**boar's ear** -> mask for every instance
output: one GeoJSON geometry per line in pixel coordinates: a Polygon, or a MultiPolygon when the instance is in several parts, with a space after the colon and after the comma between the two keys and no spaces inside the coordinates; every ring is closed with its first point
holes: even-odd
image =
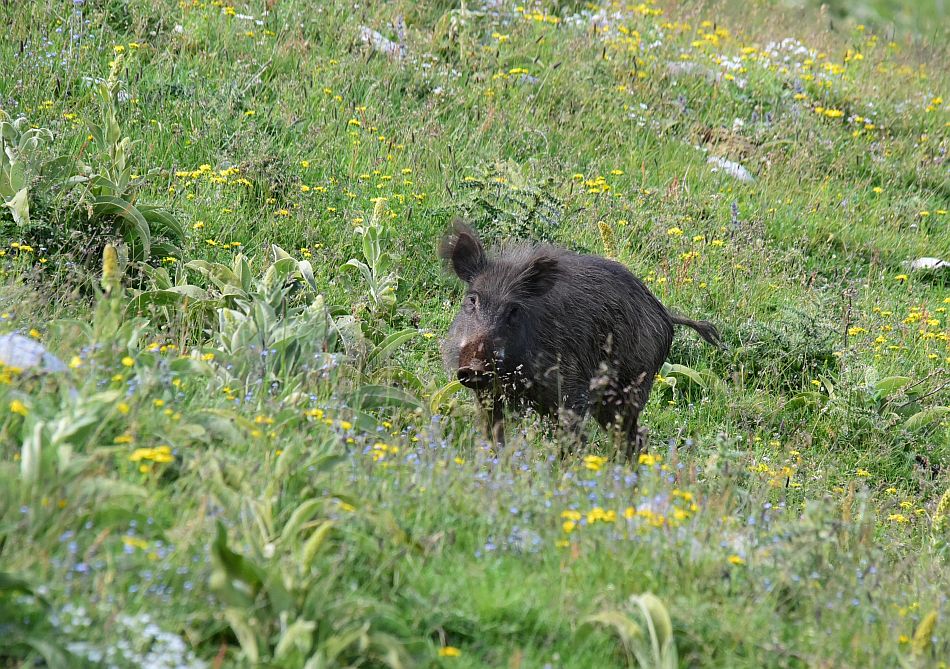
{"type": "Polygon", "coordinates": [[[524,298],[540,297],[553,287],[559,274],[558,258],[546,255],[542,255],[531,260],[518,275],[513,286],[512,291],[516,296],[524,298]]]}
{"type": "Polygon", "coordinates": [[[475,276],[483,271],[488,261],[483,247],[474,230],[459,220],[454,220],[450,230],[443,237],[439,247],[439,257],[450,265],[452,269],[458,277],[467,283],[471,283],[475,276]]]}

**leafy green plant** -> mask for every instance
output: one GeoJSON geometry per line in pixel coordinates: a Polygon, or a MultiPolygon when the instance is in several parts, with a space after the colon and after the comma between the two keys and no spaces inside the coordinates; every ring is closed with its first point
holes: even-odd
{"type": "Polygon", "coordinates": [[[392,331],[390,326],[397,303],[396,293],[399,280],[393,257],[387,249],[391,241],[389,228],[384,225],[383,214],[387,202],[386,198],[377,198],[373,213],[367,225],[355,227],[354,233],[360,237],[363,260],[352,258],[343,266],[355,268],[362,279],[367,299],[365,303],[367,318],[355,316],[339,318],[337,322],[341,330],[350,360],[364,385],[356,393],[356,404],[359,409],[369,409],[387,406],[410,408],[421,408],[421,403],[412,393],[388,384],[380,385],[378,381],[398,378],[416,391],[421,391],[424,385],[414,374],[398,366],[388,366],[387,361],[398,348],[419,334],[415,328],[405,328],[392,331]]]}
{"type": "Polygon", "coordinates": [[[869,366],[865,371],[865,385],[858,388],[858,396],[863,405],[868,406],[881,415],[911,431],[922,429],[950,414],[950,407],[940,405],[928,404],[928,398],[939,399],[941,390],[945,389],[944,375],[939,374],[916,380],[908,376],[898,375],[881,378],[874,367],[869,366]]]}
{"type": "Polygon", "coordinates": [[[843,420],[854,422],[864,416],[891,426],[911,431],[921,430],[950,415],[950,407],[932,403],[944,388],[938,375],[917,380],[901,375],[881,377],[873,366],[867,366],[864,371],[863,384],[836,379],[828,374],[818,374],[814,387],[798,392],[782,407],[788,411],[810,410],[815,411],[839,411],[843,420]],[[935,380],[938,385],[934,390],[930,382],[935,380]]]}
{"type": "MultiPolygon", "coordinates": [[[[4,442],[17,444],[17,458],[0,460],[0,560],[6,559],[17,541],[41,542],[86,524],[107,533],[136,515],[132,509],[146,497],[145,488],[110,476],[116,456],[111,437],[121,419],[120,403],[124,392],[116,389],[99,390],[95,378],[85,378],[79,387],[73,387],[74,380],[61,371],[42,379],[25,379],[15,386],[0,381],[0,406],[11,409],[0,414],[0,436],[4,442]]],[[[18,574],[0,573],[0,658],[41,658],[49,667],[87,666],[60,643],[52,623],[53,611],[29,570],[18,574]]],[[[110,355],[117,344],[124,346],[139,339],[138,321],[121,322],[109,300],[121,301],[121,292],[116,287],[117,276],[107,273],[95,324],[63,321],[55,324],[54,330],[78,324],[99,356],[110,355]]]]}
{"type": "Polygon", "coordinates": [[[118,109],[121,84],[119,77],[124,61],[120,53],[114,61],[108,79],[95,82],[95,89],[100,101],[100,116],[97,122],[90,121],[91,151],[84,161],[68,154],[46,161],[44,144],[51,144],[55,138],[48,129],[27,127],[27,120],[22,117],[12,121],[0,110],[0,133],[3,151],[0,160],[0,192],[22,236],[31,236],[38,222],[31,215],[31,201],[41,194],[43,202],[42,218],[56,219],[62,226],[57,235],[57,243],[89,260],[97,257],[105,242],[121,239],[129,246],[132,258],[140,260],[180,255],[178,246],[185,236],[179,221],[162,207],[137,202],[133,191],[131,154],[136,142],[124,134],[118,120],[118,109]]]}
{"type": "Polygon", "coordinates": [[[693,390],[704,390],[719,380],[712,371],[699,372],[685,365],[665,362],[658,373],[655,387],[660,392],[674,397],[679,393],[687,395],[693,390]]]}
{"type": "Polygon", "coordinates": [[[468,196],[460,205],[467,219],[473,222],[485,238],[493,242],[514,239],[554,242],[564,217],[564,203],[553,193],[554,183],[550,179],[540,184],[533,183],[514,162],[510,161],[489,167],[476,176],[466,176],[461,185],[468,191],[468,196]]]}
{"type": "Polygon", "coordinates": [[[96,83],[95,89],[100,99],[100,117],[98,123],[90,121],[89,128],[95,150],[96,166],[79,163],[81,178],[74,179],[83,191],[79,201],[80,209],[86,208],[89,221],[113,221],[116,225],[115,231],[130,245],[132,258],[147,259],[153,256],[176,256],[180,253],[177,245],[184,237],[184,231],[180,223],[171,215],[160,207],[135,203],[130,191],[132,171],[131,152],[136,142],[123,134],[117,115],[121,85],[119,77],[123,64],[123,54],[118,54],[107,79],[96,83]]]}
{"type": "Polygon", "coordinates": [[[738,344],[733,350],[735,360],[739,361],[748,373],[764,378],[776,378],[788,389],[797,389],[820,374],[834,373],[839,365],[835,355],[837,332],[826,316],[821,313],[817,307],[806,309],[790,307],[784,309],[769,322],[758,321],[745,323],[737,327],[736,336],[738,344]]]}
{"type": "Polygon", "coordinates": [[[52,133],[46,128],[29,128],[26,117],[21,117],[13,120],[0,109],[0,196],[11,215],[15,224],[22,227],[30,227],[29,191],[34,182],[38,179],[45,165],[42,159],[41,145],[52,141],[52,133]]]}
{"type": "MultiPolygon", "coordinates": [[[[400,669],[411,664],[405,645],[395,633],[402,629],[395,611],[383,602],[345,591],[347,575],[336,566],[334,556],[346,540],[343,527],[348,519],[334,520],[342,496],[327,493],[312,496],[294,505],[273,504],[297,467],[305,467],[311,477],[326,478],[339,459],[323,451],[315,456],[296,449],[284,454],[262,495],[254,493],[249,481],[239,491],[219,480],[217,491],[223,503],[243,506],[248,523],[234,530],[243,549],[241,553],[232,548],[226,529],[220,523],[211,549],[212,557],[211,589],[224,606],[223,617],[239,645],[242,659],[252,665],[267,664],[308,669],[329,666],[358,666],[364,664],[400,669]]],[[[348,517],[358,509],[346,501],[348,517]]]]}
{"type": "Polygon", "coordinates": [[[97,357],[108,363],[117,354],[124,355],[137,352],[148,323],[147,319],[128,313],[125,309],[125,292],[123,284],[123,272],[120,262],[118,250],[113,244],[106,244],[102,250],[102,267],[99,285],[93,288],[96,294],[96,301],[91,320],[73,319],[58,319],[50,324],[51,331],[63,338],[68,331],[76,332],[81,340],[87,343],[93,357],[97,357]]]}
{"type": "MultiPolygon", "coordinates": [[[[246,257],[238,253],[231,266],[203,261],[191,261],[185,266],[202,274],[214,287],[216,295],[208,298],[221,303],[215,308],[217,322],[214,332],[214,345],[233,365],[231,374],[242,379],[254,372],[262,377],[267,374],[282,375],[285,379],[299,372],[302,364],[318,367],[322,365],[321,358],[332,354],[336,348],[337,332],[331,313],[317,289],[310,262],[294,260],[284,250],[273,246],[274,260],[260,276],[255,276],[246,257]]],[[[202,299],[202,295],[193,289],[185,290],[181,288],[172,294],[177,299],[202,299]]]]}
{"type": "Polygon", "coordinates": [[[56,641],[54,631],[50,622],[50,605],[28,580],[10,573],[0,572],[0,659],[24,657],[27,661],[41,658],[46,665],[54,669],[64,669],[70,666],[79,666],[79,660],[72,655],[56,641]]]}
{"type": "Polygon", "coordinates": [[[360,237],[363,260],[352,258],[345,263],[344,267],[352,267],[357,269],[366,286],[367,304],[371,316],[385,321],[391,313],[396,303],[396,293],[399,277],[395,270],[393,256],[385,249],[390,241],[388,228],[383,225],[382,215],[386,202],[386,198],[378,198],[368,224],[354,227],[354,234],[360,237]]]}
{"type": "Polygon", "coordinates": [[[665,606],[660,599],[651,593],[632,596],[629,601],[630,614],[624,610],[605,610],[587,617],[582,622],[582,626],[597,626],[611,630],[618,635],[624,649],[628,666],[635,666],[641,669],[673,669],[677,666],[677,655],[671,619],[665,606]]]}

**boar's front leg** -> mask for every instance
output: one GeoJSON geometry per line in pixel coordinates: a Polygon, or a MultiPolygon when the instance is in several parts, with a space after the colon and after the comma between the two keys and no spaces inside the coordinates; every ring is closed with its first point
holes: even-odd
{"type": "Polygon", "coordinates": [[[562,432],[559,454],[560,459],[564,460],[570,452],[577,447],[582,448],[586,445],[586,436],[583,429],[586,419],[590,412],[588,404],[589,400],[588,393],[583,390],[578,390],[567,395],[564,404],[558,411],[557,420],[562,432]]]}
{"type": "Polygon", "coordinates": [[[477,400],[483,419],[486,440],[490,442],[499,452],[504,449],[505,445],[504,404],[502,398],[489,395],[478,394],[477,400]]]}
{"type": "Polygon", "coordinates": [[[500,453],[505,447],[505,429],[503,405],[498,399],[492,405],[490,416],[490,427],[491,437],[495,447],[500,453]]]}

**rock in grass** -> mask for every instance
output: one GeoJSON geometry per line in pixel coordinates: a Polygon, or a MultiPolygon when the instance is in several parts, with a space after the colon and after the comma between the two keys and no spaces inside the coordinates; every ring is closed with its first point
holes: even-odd
{"type": "Polygon", "coordinates": [[[704,78],[710,83],[717,82],[717,73],[712,69],[695,62],[685,61],[671,61],[666,64],[667,71],[670,76],[674,78],[685,76],[695,76],[704,78]]]}
{"type": "Polygon", "coordinates": [[[41,343],[19,334],[9,334],[0,336],[0,364],[22,370],[29,370],[47,372],[59,372],[67,369],[66,365],[56,356],[49,352],[41,343]]]}
{"type": "Polygon", "coordinates": [[[390,57],[397,59],[401,59],[406,55],[407,49],[404,45],[395,42],[389,39],[380,33],[366,26],[361,26],[359,30],[359,39],[365,44],[371,45],[373,49],[390,57]]]}
{"type": "Polygon", "coordinates": [[[708,158],[707,163],[714,166],[713,171],[721,170],[740,181],[749,183],[755,180],[752,176],[741,164],[718,157],[714,156],[708,158]]]}
{"type": "Polygon", "coordinates": [[[941,259],[932,257],[922,257],[914,260],[909,263],[909,268],[914,271],[926,271],[945,270],[950,268],[950,263],[941,259]]]}

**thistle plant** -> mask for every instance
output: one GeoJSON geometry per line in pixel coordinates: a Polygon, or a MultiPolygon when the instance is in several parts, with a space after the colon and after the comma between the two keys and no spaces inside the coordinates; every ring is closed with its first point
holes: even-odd
{"type": "Polygon", "coordinates": [[[0,110],[0,195],[5,206],[9,209],[15,223],[19,226],[30,226],[29,189],[41,170],[40,151],[43,142],[52,141],[52,133],[46,128],[29,128],[26,117],[21,117],[14,120],[0,110]]]}
{"type": "Polygon", "coordinates": [[[102,259],[102,271],[100,285],[102,289],[102,293],[96,307],[94,326],[99,337],[115,331],[122,321],[123,295],[121,276],[119,266],[118,252],[114,244],[107,244],[103,250],[102,259]]]}
{"type": "Polygon", "coordinates": [[[950,515],[950,486],[941,496],[932,518],[932,530],[931,534],[933,542],[937,547],[946,552],[950,544],[950,515]]]}
{"type": "Polygon", "coordinates": [[[99,123],[89,122],[89,131],[98,153],[98,172],[89,166],[80,165],[82,176],[75,180],[85,189],[79,203],[88,205],[89,220],[115,221],[117,230],[130,245],[134,257],[147,260],[153,253],[162,257],[179,255],[177,245],[184,237],[184,230],[176,219],[159,207],[133,204],[134,200],[130,193],[131,174],[131,152],[136,142],[123,134],[117,115],[121,85],[120,76],[124,62],[124,54],[119,53],[113,62],[107,80],[96,83],[96,91],[101,101],[99,123]]]}
{"type": "Polygon", "coordinates": [[[344,264],[357,269],[366,284],[369,310],[373,316],[385,320],[392,311],[396,303],[396,290],[398,283],[398,273],[394,270],[392,257],[385,248],[390,240],[389,231],[383,224],[382,219],[387,203],[386,198],[377,198],[373,213],[368,224],[355,227],[354,234],[360,236],[363,260],[352,258],[344,264]]]}
{"type": "Polygon", "coordinates": [[[608,258],[615,259],[617,258],[617,252],[614,232],[610,224],[604,221],[598,221],[598,227],[605,254],[608,258]]]}

